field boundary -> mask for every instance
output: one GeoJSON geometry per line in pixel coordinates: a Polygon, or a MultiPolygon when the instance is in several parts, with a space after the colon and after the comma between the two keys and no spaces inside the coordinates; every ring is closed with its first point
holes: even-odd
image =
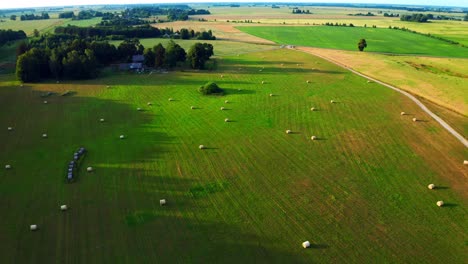
{"type": "Polygon", "coordinates": [[[329,58],[301,49],[301,47],[297,47],[296,50],[319,57],[332,63],[351,72],[367,79],[373,81],[393,90],[398,92],[406,96],[416,103],[420,108],[428,114],[445,129],[461,142],[464,146],[468,148],[468,141],[459,133],[455,130],[447,123],[441,118],[435,114],[430,110],[418,99],[413,95],[408,92],[379,80],[366,75],[344,65],[339,62],[333,60],[329,58]]]}

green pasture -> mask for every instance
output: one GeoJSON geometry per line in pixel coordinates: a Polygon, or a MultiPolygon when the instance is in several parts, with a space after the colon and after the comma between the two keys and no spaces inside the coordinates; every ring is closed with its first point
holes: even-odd
{"type": "Polygon", "coordinates": [[[453,57],[468,58],[468,49],[439,40],[420,35],[398,30],[377,28],[316,26],[310,27],[238,27],[238,29],[250,34],[270,40],[280,44],[286,44],[348,50],[357,50],[357,42],[362,38],[366,39],[368,46],[364,51],[371,52],[377,52],[401,54],[426,55],[434,56],[453,57]]]}
{"type": "Polygon", "coordinates": [[[137,74],[106,71],[97,80],[19,85],[11,74],[0,74],[0,138],[0,209],[0,262],[5,263],[369,263],[463,263],[468,257],[466,246],[467,236],[466,203],[463,160],[468,154],[465,148],[405,97],[315,57],[291,50],[266,51],[219,58],[217,71],[186,71],[137,74]],[[80,146],[89,149],[75,183],[66,183],[66,165],[80,146]],[[224,96],[201,96],[196,89],[208,81],[214,81],[227,91],[224,96]],[[308,239],[313,248],[303,249],[300,244],[308,239]],[[59,210],[60,204],[68,204],[69,210],[65,212],[59,210]],[[30,224],[38,224],[39,230],[35,232],[29,230],[30,224]],[[429,182],[443,188],[427,190],[429,182]],[[46,98],[40,96],[47,91],[58,93],[46,98]],[[443,199],[447,206],[440,208],[434,204],[443,199]],[[159,206],[159,199],[167,199],[167,206],[159,206]],[[84,171],[88,165],[96,170],[90,174],[84,171]],[[66,91],[73,91],[71,96],[59,96],[66,91]],[[420,118],[422,122],[411,122],[413,116],[420,118]],[[13,168],[5,171],[4,164],[10,164],[13,168]],[[406,111],[408,116],[400,116],[400,111],[406,111]],[[208,149],[199,150],[201,143],[208,149]],[[314,134],[319,140],[310,140],[314,134]]]}

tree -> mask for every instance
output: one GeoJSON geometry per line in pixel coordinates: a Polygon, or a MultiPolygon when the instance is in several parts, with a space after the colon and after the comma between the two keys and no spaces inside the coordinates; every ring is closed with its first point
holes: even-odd
{"type": "Polygon", "coordinates": [[[169,67],[173,67],[177,65],[177,62],[184,62],[186,59],[186,53],[184,49],[173,41],[171,40],[166,47],[166,52],[165,57],[166,63],[169,67]]]}
{"type": "Polygon", "coordinates": [[[164,47],[163,47],[161,43],[159,43],[159,44],[153,47],[153,51],[155,55],[155,67],[161,67],[164,65],[165,61],[165,52],[166,52],[164,47]]]}
{"type": "Polygon", "coordinates": [[[191,67],[195,69],[204,69],[205,62],[213,55],[213,47],[211,44],[205,43],[195,43],[189,50],[187,56],[189,62],[191,67]]]}
{"type": "Polygon", "coordinates": [[[63,57],[60,49],[54,49],[52,52],[51,56],[49,58],[49,68],[51,73],[54,78],[59,79],[62,77],[63,67],[62,63],[63,57]]]}
{"type": "Polygon", "coordinates": [[[218,94],[222,95],[224,91],[215,83],[213,82],[209,82],[199,88],[199,92],[203,94],[203,95],[218,94]]]}
{"type": "Polygon", "coordinates": [[[10,18],[10,20],[16,20],[17,16],[15,15],[11,15],[10,18]]]}
{"type": "Polygon", "coordinates": [[[20,42],[16,48],[16,56],[18,57],[23,54],[29,50],[29,48],[28,44],[24,41],[20,42]]]}
{"type": "Polygon", "coordinates": [[[466,21],[468,21],[468,13],[467,13],[464,18],[463,20],[466,21]]]}
{"type": "Polygon", "coordinates": [[[360,39],[359,44],[358,42],[358,47],[359,51],[363,51],[367,46],[366,40],[364,39],[360,39]]]}
{"type": "Polygon", "coordinates": [[[182,28],[180,31],[180,35],[181,39],[189,39],[190,37],[190,33],[188,29],[182,28]]]}
{"type": "Polygon", "coordinates": [[[132,58],[133,55],[137,54],[137,47],[135,42],[130,40],[126,40],[121,43],[120,44],[117,49],[118,51],[119,56],[123,61],[130,62],[132,58]]]}
{"type": "Polygon", "coordinates": [[[24,82],[34,82],[40,80],[41,77],[49,77],[50,73],[48,65],[48,58],[44,50],[36,48],[34,48],[19,56],[17,61],[16,74],[18,79],[24,82]]]}
{"type": "Polygon", "coordinates": [[[155,66],[155,62],[156,58],[155,54],[153,50],[148,48],[149,49],[145,49],[144,54],[144,65],[148,67],[153,67],[155,66]]]}
{"type": "Polygon", "coordinates": [[[33,32],[33,36],[35,37],[39,37],[40,34],[38,30],[36,29],[34,29],[33,32]]]}

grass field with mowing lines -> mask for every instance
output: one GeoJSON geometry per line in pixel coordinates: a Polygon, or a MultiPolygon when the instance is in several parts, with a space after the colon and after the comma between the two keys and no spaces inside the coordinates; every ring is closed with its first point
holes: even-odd
{"type": "Polygon", "coordinates": [[[461,164],[468,154],[466,149],[406,98],[388,89],[366,81],[316,57],[289,50],[276,50],[223,58],[217,72],[189,71],[147,75],[108,73],[100,79],[77,82],[27,84],[20,88],[11,75],[0,75],[0,125],[0,150],[0,207],[4,208],[0,222],[0,258],[3,263],[43,262],[87,263],[127,262],[226,263],[401,262],[460,263],[468,257],[466,250],[466,168],[461,164]],[[89,149],[83,167],[94,166],[94,173],[79,172],[77,183],[65,183],[65,166],[80,145],[89,149]],[[203,97],[195,90],[207,81],[215,81],[228,92],[224,97],[203,97]],[[76,91],[76,95],[65,97],[55,95],[48,98],[49,104],[44,105],[39,95],[46,91],[61,93],[68,90],[76,91]],[[300,245],[306,239],[313,243],[312,249],[305,250],[300,245]],[[436,200],[444,200],[448,206],[439,209],[435,204],[436,200]],[[71,208],[65,213],[59,211],[59,204],[67,204],[71,208]],[[436,190],[427,190],[429,182],[444,187],[436,190]],[[29,231],[29,224],[39,224],[38,232],[29,231]],[[158,201],[166,198],[169,204],[162,208],[158,201]],[[3,170],[4,164],[12,164],[13,170],[3,170]],[[415,116],[424,121],[415,123],[410,120],[415,116]],[[41,139],[41,133],[49,133],[49,139],[41,139]],[[206,145],[208,150],[197,149],[200,144],[206,145]],[[16,130],[8,132],[6,126],[13,126],[16,130]],[[225,123],[223,118],[230,118],[233,122],[225,123]],[[291,129],[294,134],[286,134],[285,129],[291,129]],[[309,140],[315,134],[320,140],[309,140]],[[127,139],[117,139],[123,133],[127,139]],[[313,105],[318,111],[309,111],[313,105]]]}
{"type": "Polygon", "coordinates": [[[312,27],[238,27],[237,28],[252,35],[270,40],[280,44],[286,44],[347,50],[357,50],[357,42],[362,38],[366,39],[368,46],[365,50],[367,52],[379,52],[401,54],[424,55],[450,57],[468,58],[468,48],[464,48],[460,46],[453,45],[446,42],[415,34],[398,30],[377,28],[316,26],[312,27]]]}

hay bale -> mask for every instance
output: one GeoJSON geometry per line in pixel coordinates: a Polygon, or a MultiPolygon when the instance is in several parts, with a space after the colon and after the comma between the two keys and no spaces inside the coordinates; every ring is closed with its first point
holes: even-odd
{"type": "Polygon", "coordinates": [[[110,88],[112,86],[107,85],[106,88],[110,88]]]}
{"type": "Polygon", "coordinates": [[[224,78],[224,75],[220,75],[221,78],[224,78]]]}
{"type": "Polygon", "coordinates": [[[106,120],[103,118],[102,118],[98,121],[103,122],[106,120]]]}
{"type": "Polygon", "coordinates": [[[142,111],[144,109],[140,108],[137,108],[137,111],[142,111]]]}
{"type": "Polygon", "coordinates": [[[290,130],[286,130],[287,135],[288,134],[291,134],[293,132],[290,130]]]}
{"type": "Polygon", "coordinates": [[[372,83],[372,81],[370,80],[368,80],[367,83],[372,83]]]}
{"type": "Polygon", "coordinates": [[[312,108],[309,110],[314,111],[317,109],[315,107],[310,107],[312,108]]]}
{"type": "Polygon", "coordinates": [[[61,205],[60,208],[61,211],[66,211],[68,209],[67,205],[61,205]]]}
{"type": "Polygon", "coordinates": [[[238,91],[242,91],[242,89],[240,88],[238,88],[238,91]]]}
{"type": "Polygon", "coordinates": [[[468,165],[468,160],[464,160],[463,164],[466,165],[468,165]]]}
{"type": "Polygon", "coordinates": [[[402,116],[406,114],[405,112],[401,112],[400,115],[402,116]]]}
{"type": "Polygon", "coordinates": [[[203,149],[202,150],[206,148],[204,145],[199,145],[199,149],[203,149]]]}
{"type": "Polygon", "coordinates": [[[269,96],[272,97],[275,95],[271,93],[270,92],[269,96]]]}
{"type": "Polygon", "coordinates": [[[259,72],[262,72],[262,69],[259,69],[259,72]]]}
{"type": "Polygon", "coordinates": [[[43,134],[42,135],[43,138],[47,138],[49,136],[45,133],[43,134]]]}
{"type": "Polygon", "coordinates": [[[35,224],[31,225],[30,226],[30,230],[32,231],[36,231],[38,228],[39,227],[35,224]]]}
{"type": "Polygon", "coordinates": [[[7,129],[8,131],[12,131],[14,129],[12,127],[8,127],[7,129]]]}
{"type": "Polygon", "coordinates": [[[91,167],[87,167],[87,172],[92,172],[93,170],[93,168],[91,167]]]}
{"type": "Polygon", "coordinates": [[[7,164],[6,166],[5,164],[5,169],[11,169],[11,165],[7,164]]]}
{"type": "Polygon", "coordinates": [[[265,84],[265,81],[262,81],[261,84],[265,84]]]}
{"type": "Polygon", "coordinates": [[[310,248],[311,247],[311,243],[308,241],[306,241],[302,243],[303,248],[310,248]]]}
{"type": "Polygon", "coordinates": [[[444,202],[442,201],[437,201],[436,205],[440,207],[442,207],[444,204],[444,202]]]}
{"type": "Polygon", "coordinates": [[[227,100],[225,100],[225,103],[228,104],[230,102],[227,100]]]}
{"type": "Polygon", "coordinates": [[[44,104],[48,104],[48,101],[44,100],[46,101],[43,101],[44,104]]]}
{"type": "Polygon", "coordinates": [[[172,98],[167,99],[170,101],[174,101],[174,99],[172,98]]]}
{"type": "Polygon", "coordinates": [[[333,100],[331,100],[330,103],[332,103],[332,104],[336,102],[333,100]]]}
{"type": "Polygon", "coordinates": [[[118,138],[123,139],[126,137],[124,135],[119,135],[121,136],[118,138]]]}
{"type": "Polygon", "coordinates": [[[317,137],[315,136],[311,136],[311,140],[317,140],[317,137]]]}
{"type": "Polygon", "coordinates": [[[306,83],[310,83],[310,80],[307,80],[306,83]]]}
{"type": "Polygon", "coordinates": [[[284,66],[284,63],[281,63],[281,66],[284,66]]]}
{"type": "Polygon", "coordinates": [[[225,107],[221,107],[220,110],[225,110],[225,107]]]}
{"type": "Polygon", "coordinates": [[[413,118],[412,120],[413,122],[417,122],[419,120],[417,118],[413,118]]]}
{"type": "Polygon", "coordinates": [[[166,205],[166,200],[164,199],[160,199],[160,205],[162,206],[166,205]]]}
{"type": "Polygon", "coordinates": [[[194,108],[195,110],[195,106],[191,106],[192,111],[194,108]]]}
{"type": "Polygon", "coordinates": [[[225,118],[224,122],[225,121],[226,122],[230,122],[230,119],[229,118],[225,118]]]}
{"type": "Polygon", "coordinates": [[[428,189],[432,189],[431,190],[436,188],[437,187],[433,184],[429,184],[428,187],[428,189]]]}
{"type": "Polygon", "coordinates": [[[150,102],[148,102],[147,105],[150,106],[153,104],[150,102]]]}

